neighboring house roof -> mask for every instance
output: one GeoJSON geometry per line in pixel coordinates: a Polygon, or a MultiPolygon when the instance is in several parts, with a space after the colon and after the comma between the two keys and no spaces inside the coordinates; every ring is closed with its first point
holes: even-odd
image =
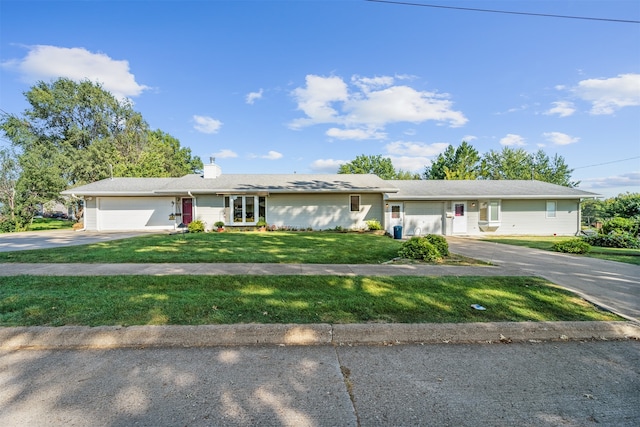
{"type": "Polygon", "coordinates": [[[108,196],[159,195],[200,194],[287,193],[346,193],[350,192],[365,193],[392,193],[398,190],[374,174],[269,174],[230,174],[205,179],[200,175],[194,174],[184,176],[180,178],[119,178],[107,179],[65,191],[62,194],[82,196],[108,196]]]}
{"type": "Polygon", "coordinates": [[[387,181],[388,185],[399,189],[396,193],[386,195],[386,200],[456,200],[479,199],[537,199],[546,198],[565,199],[588,198],[599,197],[600,195],[595,193],[535,180],[404,180],[387,181]]]}

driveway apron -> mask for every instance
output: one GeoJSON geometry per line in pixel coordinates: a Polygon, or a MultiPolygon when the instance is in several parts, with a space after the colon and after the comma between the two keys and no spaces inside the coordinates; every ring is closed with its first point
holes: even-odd
{"type": "Polygon", "coordinates": [[[558,253],[529,248],[484,241],[470,238],[448,237],[451,252],[490,262],[510,271],[514,274],[539,276],[579,294],[591,302],[633,321],[640,321],[640,266],[579,256],[558,253]]]}

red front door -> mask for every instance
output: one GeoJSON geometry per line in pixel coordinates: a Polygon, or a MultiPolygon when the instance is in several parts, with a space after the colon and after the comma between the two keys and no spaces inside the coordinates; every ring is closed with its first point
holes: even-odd
{"type": "Polygon", "coordinates": [[[188,225],[193,219],[193,203],[191,198],[183,198],[182,201],[182,222],[186,225],[188,225]]]}

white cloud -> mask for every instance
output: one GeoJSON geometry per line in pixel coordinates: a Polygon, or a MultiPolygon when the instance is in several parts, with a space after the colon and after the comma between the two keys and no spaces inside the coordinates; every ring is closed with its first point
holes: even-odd
{"type": "Polygon", "coordinates": [[[465,135],[464,137],[463,135],[462,141],[470,142],[479,138],[473,135],[465,135]]]}
{"type": "Polygon", "coordinates": [[[222,149],[221,151],[214,153],[213,154],[214,157],[219,158],[234,158],[238,157],[238,154],[233,151],[229,149],[222,149]]]}
{"type": "Polygon", "coordinates": [[[431,164],[431,160],[426,157],[400,156],[395,156],[392,155],[388,156],[391,160],[393,165],[395,169],[401,169],[405,171],[414,172],[422,172],[427,165],[431,164]]]}
{"type": "Polygon", "coordinates": [[[352,83],[366,93],[373,89],[374,89],[392,86],[394,82],[394,78],[389,76],[373,77],[374,78],[362,77],[355,75],[351,79],[352,83]]]}
{"type": "Polygon", "coordinates": [[[276,160],[282,158],[283,156],[284,155],[276,151],[271,150],[268,152],[269,153],[260,157],[262,158],[272,160],[276,160]]]}
{"type": "Polygon", "coordinates": [[[522,136],[514,134],[507,134],[506,136],[501,139],[500,139],[499,143],[504,146],[522,146],[526,145],[524,138],[522,136]]]}
{"type": "Polygon", "coordinates": [[[130,71],[129,62],[125,60],[116,60],[103,53],[94,53],[82,48],[68,48],[46,45],[28,46],[29,52],[23,59],[16,59],[4,62],[2,66],[20,73],[22,80],[28,83],[33,83],[39,80],[47,81],[61,77],[68,78],[77,82],[87,79],[102,84],[103,88],[113,94],[116,98],[121,99],[138,96],[150,87],[136,83],[135,76],[130,71]]]}
{"type": "Polygon", "coordinates": [[[359,140],[372,139],[382,139],[386,138],[386,133],[378,132],[373,129],[348,129],[330,128],[326,133],[326,135],[334,138],[341,139],[359,140]]]}
{"type": "Polygon", "coordinates": [[[640,106],[640,74],[621,74],[616,77],[599,79],[589,79],[580,81],[577,87],[573,88],[573,92],[580,98],[591,103],[592,107],[590,113],[594,115],[609,115],[622,108],[632,106],[640,106]]]}
{"type": "Polygon", "coordinates": [[[194,115],[192,120],[196,123],[193,128],[200,132],[208,134],[214,134],[218,132],[221,127],[223,123],[216,119],[210,117],[204,116],[194,115]]]}
{"type": "Polygon", "coordinates": [[[407,86],[394,86],[377,91],[372,91],[366,94],[366,97],[353,96],[344,104],[345,118],[346,122],[358,125],[377,126],[384,126],[390,123],[404,122],[419,123],[426,121],[448,122],[451,127],[458,127],[463,125],[468,121],[461,112],[452,110],[452,102],[448,100],[446,95],[429,92],[421,92],[407,86]]]}
{"type": "Polygon", "coordinates": [[[323,77],[312,75],[306,75],[306,87],[302,88],[296,88],[292,93],[298,104],[298,109],[304,112],[308,118],[298,119],[293,121],[290,126],[295,129],[310,125],[321,123],[339,123],[338,112],[331,105],[336,102],[348,100],[348,91],[347,86],[341,78],[337,77],[323,77]]]}
{"type": "Polygon", "coordinates": [[[640,172],[630,172],[622,175],[597,178],[590,178],[581,180],[580,188],[591,189],[621,187],[631,187],[636,189],[640,187],[640,172]]]}
{"type": "MultiPolygon", "coordinates": [[[[406,85],[393,86],[395,78],[386,76],[372,78],[352,76],[350,88],[342,78],[334,76],[327,77],[307,75],[305,87],[296,88],[292,93],[299,109],[305,113],[306,117],[295,119],[288,125],[293,129],[320,124],[331,124],[345,126],[345,130],[339,134],[345,137],[351,134],[360,140],[364,133],[351,132],[352,129],[362,129],[377,138],[387,124],[400,122],[421,123],[427,121],[434,121],[448,124],[452,127],[463,126],[468,120],[460,111],[453,110],[449,95],[416,90],[406,85]]],[[[335,129],[331,132],[338,134],[339,130],[335,129]]]]}
{"type": "Polygon", "coordinates": [[[555,106],[554,107],[544,112],[545,115],[552,115],[556,114],[560,117],[567,117],[572,115],[576,110],[573,103],[568,101],[559,101],[551,103],[555,106]]]}
{"type": "Polygon", "coordinates": [[[421,172],[427,165],[431,164],[431,158],[443,152],[449,145],[448,143],[439,143],[427,144],[416,142],[396,141],[386,145],[385,149],[395,168],[413,172],[421,172]]]}
{"type": "Polygon", "coordinates": [[[257,100],[261,99],[263,95],[263,90],[262,88],[257,92],[250,92],[250,93],[246,95],[246,103],[252,105],[257,100]]]}
{"type": "Polygon", "coordinates": [[[573,137],[569,135],[559,132],[546,132],[542,134],[548,141],[556,145],[567,145],[578,142],[581,139],[578,137],[573,137]]]}
{"type": "Polygon", "coordinates": [[[342,164],[348,163],[347,160],[323,159],[318,159],[311,163],[310,168],[312,171],[317,172],[336,173],[339,168],[342,164]]]}
{"type": "Polygon", "coordinates": [[[400,156],[425,157],[433,157],[443,152],[450,145],[447,143],[440,143],[428,144],[413,142],[396,141],[388,144],[385,147],[386,151],[391,155],[400,156]]]}

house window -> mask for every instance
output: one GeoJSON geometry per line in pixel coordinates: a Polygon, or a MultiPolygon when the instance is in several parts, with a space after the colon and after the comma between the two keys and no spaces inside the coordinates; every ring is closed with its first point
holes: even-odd
{"type": "Polygon", "coordinates": [[[391,218],[394,219],[399,219],[400,217],[400,206],[398,205],[392,205],[391,208],[391,218]]]}
{"type": "Polygon", "coordinates": [[[489,200],[487,201],[481,201],[479,211],[479,220],[482,222],[494,222],[492,223],[500,222],[500,200],[489,200]]]}
{"type": "Polygon", "coordinates": [[[353,212],[359,212],[360,210],[360,196],[358,195],[351,195],[350,198],[350,211],[353,212]]]}
{"type": "Polygon", "coordinates": [[[557,206],[557,205],[556,201],[547,201],[546,204],[546,218],[556,218],[557,206]]]}
{"type": "Polygon", "coordinates": [[[230,196],[225,196],[225,208],[230,210],[232,223],[236,225],[255,224],[261,216],[266,219],[266,197],[232,195],[230,196]]]}

